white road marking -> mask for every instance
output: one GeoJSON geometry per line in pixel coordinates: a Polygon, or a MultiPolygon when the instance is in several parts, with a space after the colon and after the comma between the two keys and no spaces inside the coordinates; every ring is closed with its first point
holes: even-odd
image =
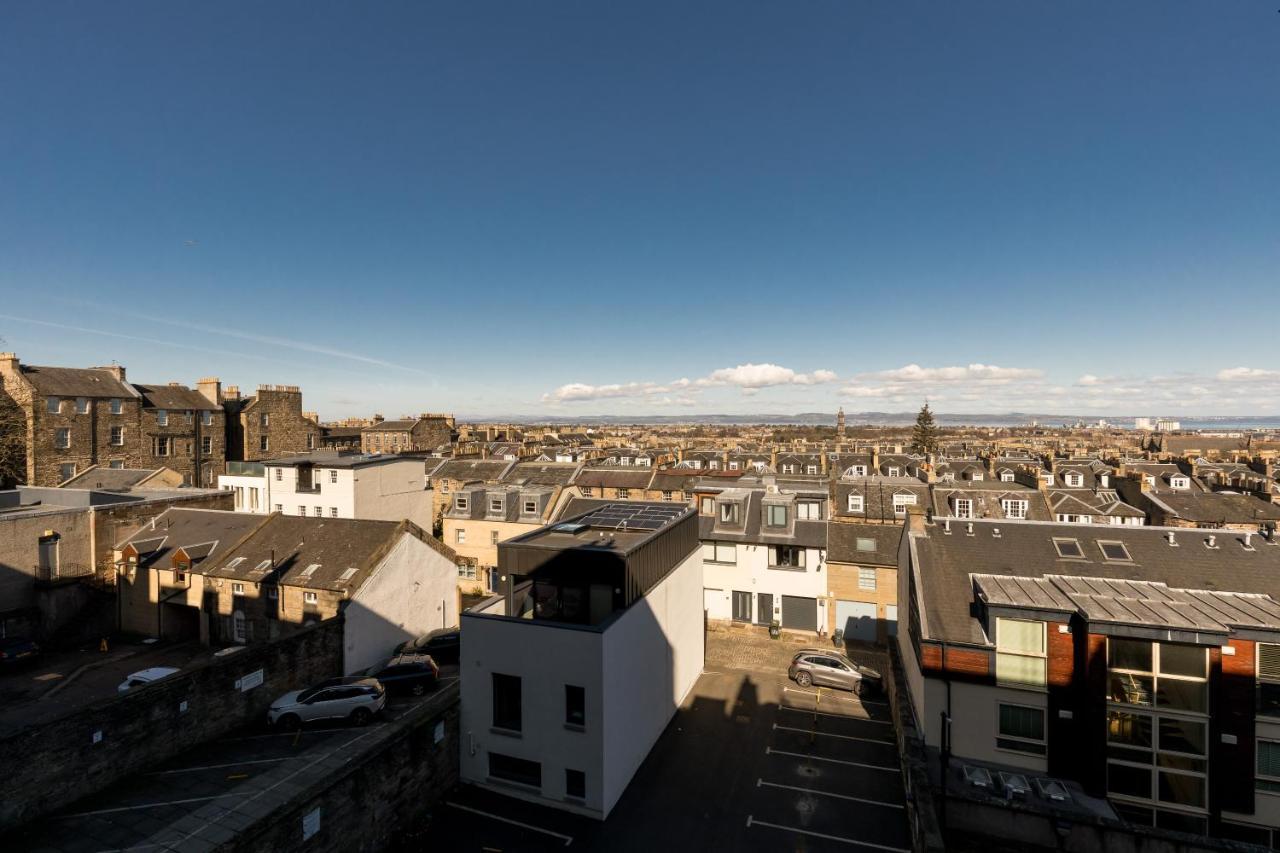
{"type": "Polygon", "coordinates": [[[758,778],[757,787],[765,786],[835,798],[894,809],[904,809],[903,805],[857,797],[849,795],[769,782],[758,778]]]}
{"type": "Polygon", "coordinates": [[[233,762],[221,764],[197,766],[150,772],[145,775],[163,775],[217,769],[222,769],[247,765],[266,764],[298,759],[302,756],[286,756],[286,757],[233,762]]]}
{"type": "Polygon", "coordinates": [[[886,746],[895,746],[894,742],[882,739],[860,737],[844,735],[820,731],[787,726],[781,726],[775,723],[773,729],[778,730],[795,732],[806,734],[876,744],[886,746]]]}
{"type": "Polygon", "coordinates": [[[564,840],[564,846],[569,846],[572,842],[573,838],[567,835],[509,818],[496,815],[489,813],[464,805],[448,801],[447,805],[470,813],[547,835],[564,840]]]}
{"type": "Polygon", "coordinates": [[[819,756],[803,754],[773,749],[767,746],[764,753],[781,755],[803,759],[807,759],[877,770],[896,773],[901,773],[900,768],[895,766],[888,767],[819,756]]]}
{"type": "Polygon", "coordinates": [[[805,714],[813,714],[838,719],[892,726],[892,722],[865,717],[846,714],[835,714],[827,712],[823,712],[812,709],[789,705],[781,704],[777,707],[781,709],[790,710],[805,714]]]}
{"type": "Polygon", "coordinates": [[[284,731],[222,739],[218,742],[226,743],[276,737],[296,737],[300,733],[304,735],[313,734],[321,734],[339,732],[350,732],[351,728],[330,728],[326,729],[304,729],[297,731],[284,731]]]}
{"type": "Polygon", "coordinates": [[[889,846],[861,841],[845,837],[815,832],[814,831],[785,826],[764,821],[755,820],[752,816],[748,816],[747,827],[759,826],[835,841],[857,846],[886,851],[893,853],[910,853],[909,849],[889,846]]]}
{"type": "Polygon", "coordinates": [[[877,700],[868,699],[852,694],[846,695],[846,691],[832,691],[820,692],[783,686],[784,692],[799,693],[812,696],[819,696],[823,699],[831,699],[854,702],[861,705],[877,705],[889,708],[889,703],[877,700]]]}
{"type": "Polygon", "coordinates": [[[117,807],[87,811],[56,816],[59,819],[65,819],[138,810],[207,801],[230,796],[242,796],[246,794],[224,794],[168,801],[146,803],[129,806],[117,807]]]}

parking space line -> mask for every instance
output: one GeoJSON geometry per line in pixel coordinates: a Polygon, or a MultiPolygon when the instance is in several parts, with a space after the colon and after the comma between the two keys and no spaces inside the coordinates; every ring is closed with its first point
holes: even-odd
{"type": "Polygon", "coordinates": [[[821,833],[809,830],[785,826],[755,819],[749,815],[747,819],[747,827],[758,826],[767,827],[786,832],[792,832],[804,835],[878,850],[889,851],[893,853],[911,853],[908,849],[866,842],[840,836],[821,833]]]}
{"type": "Polygon", "coordinates": [[[73,813],[57,816],[57,819],[66,819],[116,813],[175,805],[179,805],[218,799],[224,797],[245,796],[245,794],[225,793],[216,795],[169,801],[146,803],[129,806],[117,807],[73,813]]]}
{"type": "Polygon", "coordinates": [[[862,717],[845,714],[835,714],[791,705],[779,704],[780,709],[790,710],[805,714],[813,714],[838,719],[892,726],[892,721],[879,720],[867,717],[862,717]]]}
{"type": "Polygon", "coordinates": [[[222,769],[247,765],[252,765],[281,762],[291,760],[296,760],[302,756],[287,756],[278,758],[240,761],[221,764],[207,765],[150,772],[145,775],[165,775],[215,769],[222,769]]]}
{"type": "Polygon", "coordinates": [[[787,726],[781,726],[774,722],[773,729],[783,731],[788,731],[814,735],[875,744],[887,746],[895,746],[894,742],[889,740],[851,736],[820,731],[787,726]]]}
{"type": "Polygon", "coordinates": [[[509,818],[496,815],[454,802],[448,802],[447,805],[473,814],[533,831],[545,834],[563,840],[566,847],[572,843],[573,837],[567,835],[509,818]]]}
{"type": "Polygon", "coordinates": [[[804,759],[808,759],[878,770],[887,772],[900,773],[900,767],[896,766],[888,767],[825,757],[791,752],[773,749],[772,747],[765,747],[765,755],[774,754],[804,759]]]}
{"type": "Polygon", "coordinates": [[[902,810],[904,805],[879,801],[842,794],[770,782],[758,778],[757,787],[765,786],[835,798],[872,805],[902,810]]]}
{"type": "Polygon", "coordinates": [[[885,707],[889,707],[889,703],[877,700],[866,699],[862,697],[854,695],[844,695],[843,691],[837,692],[818,693],[817,691],[812,691],[784,686],[784,692],[800,693],[811,696],[847,701],[855,702],[861,705],[877,705],[885,707]]]}
{"type": "Polygon", "coordinates": [[[243,736],[231,738],[226,738],[217,742],[226,743],[258,739],[276,737],[294,737],[300,734],[321,734],[338,732],[351,731],[351,728],[329,728],[327,729],[300,729],[296,731],[290,731],[272,732],[255,735],[243,736]]]}

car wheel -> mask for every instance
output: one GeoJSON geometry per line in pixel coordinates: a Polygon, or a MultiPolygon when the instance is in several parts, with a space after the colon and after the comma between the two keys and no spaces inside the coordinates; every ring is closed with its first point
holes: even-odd
{"type": "Polygon", "coordinates": [[[419,682],[412,685],[411,694],[416,697],[424,696],[427,691],[426,684],[419,682]]]}
{"type": "Polygon", "coordinates": [[[812,679],[809,673],[804,671],[800,671],[796,675],[795,679],[797,684],[802,687],[807,687],[811,685],[812,679]]]}
{"type": "Polygon", "coordinates": [[[371,720],[372,716],[369,710],[365,708],[358,708],[351,713],[350,718],[351,722],[357,726],[367,726],[371,720]]]}
{"type": "Polygon", "coordinates": [[[295,731],[301,728],[301,720],[296,714],[285,714],[277,720],[276,725],[281,729],[287,731],[295,731]]]}

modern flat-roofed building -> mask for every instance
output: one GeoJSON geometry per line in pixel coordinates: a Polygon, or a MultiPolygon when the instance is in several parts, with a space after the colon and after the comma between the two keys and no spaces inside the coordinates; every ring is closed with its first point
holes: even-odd
{"type": "Polygon", "coordinates": [[[598,505],[586,512],[498,544],[501,594],[463,613],[461,755],[461,778],[477,785],[601,819],[607,815],[701,673],[703,662],[702,566],[696,511],[681,505],[629,502],[598,505]]]}

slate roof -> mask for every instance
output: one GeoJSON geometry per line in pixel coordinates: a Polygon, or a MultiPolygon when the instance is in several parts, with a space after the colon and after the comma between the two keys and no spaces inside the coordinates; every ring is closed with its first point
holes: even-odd
{"type": "Polygon", "coordinates": [[[953,516],[952,500],[957,498],[973,500],[973,514],[975,518],[1007,518],[1002,503],[1006,499],[1027,501],[1026,517],[1030,520],[1049,521],[1051,517],[1043,493],[1015,483],[1009,483],[996,480],[983,480],[958,483],[938,483],[933,486],[932,495],[935,514],[939,516],[953,516]]]}
{"type": "Polygon", "coordinates": [[[949,536],[939,525],[926,525],[926,535],[911,537],[921,585],[916,587],[930,639],[983,644],[987,640],[980,621],[973,615],[974,588],[971,575],[1042,578],[1050,576],[1069,576],[1164,583],[1177,588],[1271,595],[1280,599],[1280,546],[1252,535],[1250,551],[1244,547],[1244,533],[1187,529],[1062,524],[1041,522],[974,520],[972,536],[965,531],[970,523],[952,524],[949,536]],[[1123,541],[1131,561],[1106,561],[1098,542],[1123,541]],[[1059,557],[1054,538],[1076,540],[1085,556],[1072,559],[1059,557]],[[1207,547],[1208,536],[1214,535],[1216,548],[1207,547]],[[1172,531],[1176,545],[1170,545],[1165,537],[1172,531]]]}
{"type": "Polygon", "coordinates": [[[1226,492],[1191,492],[1184,490],[1154,490],[1143,493],[1147,499],[1181,519],[1198,523],[1227,523],[1240,524],[1269,522],[1273,524],[1280,520],[1280,507],[1250,494],[1237,494],[1226,492]]]}
{"type": "Polygon", "coordinates": [[[744,490],[744,523],[742,532],[731,532],[717,528],[717,517],[699,515],[699,538],[705,541],[709,540],[772,544],[792,544],[804,547],[826,548],[828,521],[801,520],[792,518],[791,532],[785,533],[770,530],[763,525],[763,506],[766,493],[761,489],[744,490]]]}
{"type": "Polygon", "coordinates": [[[361,428],[361,432],[402,431],[410,431],[418,422],[417,418],[407,420],[385,420],[372,425],[361,428]]]}
{"type": "Polygon", "coordinates": [[[581,467],[581,463],[553,463],[526,462],[514,464],[510,471],[502,477],[503,482],[519,485],[538,485],[565,486],[573,482],[574,477],[581,467]]]}
{"type": "Polygon", "coordinates": [[[430,472],[430,477],[434,480],[446,478],[465,482],[478,481],[496,481],[514,463],[508,460],[474,459],[447,459],[430,472]]]}
{"type": "Polygon", "coordinates": [[[616,467],[605,469],[584,469],[574,477],[572,484],[580,487],[609,488],[647,489],[654,476],[653,471],[643,468],[638,469],[622,467],[616,467]]]}
{"type": "Polygon", "coordinates": [[[213,403],[197,391],[183,385],[144,385],[135,383],[134,387],[141,393],[145,407],[173,411],[193,410],[204,411],[221,411],[221,405],[213,403]]]}
{"type": "Polygon", "coordinates": [[[95,465],[73,478],[60,484],[59,488],[89,488],[107,491],[126,491],[154,476],[162,469],[136,469],[103,467],[95,465]]]}
{"type": "Polygon", "coordinates": [[[832,509],[834,515],[851,518],[862,518],[880,521],[902,521],[904,517],[893,512],[893,496],[900,493],[908,493],[916,496],[916,504],[922,508],[930,506],[929,486],[914,477],[869,476],[864,478],[853,478],[837,481],[835,485],[836,496],[832,509]],[[861,513],[848,513],[848,497],[850,493],[863,495],[865,512],[861,513]]]}
{"type": "Polygon", "coordinates": [[[265,521],[263,516],[217,510],[169,508],[116,546],[117,551],[131,544],[139,551],[139,566],[160,565],[167,568],[177,548],[186,547],[192,559],[206,559],[211,555],[226,553],[265,521]],[[193,553],[190,549],[199,545],[207,546],[193,553]]]}
{"type": "Polygon", "coordinates": [[[829,562],[898,567],[899,546],[905,526],[877,524],[834,522],[827,526],[827,558],[829,562]],[[860,550],[858,546],[860,540],[870,540],[875,546],[873,551],[860,550]]]}
{"type": "Polygon", "coordinates": [[[138,393],[126,383],[118,380],[105,368],[77,368],[38,366],[22,364],[20,370],[25,379],[30,382],[38,393],[43,396],[105,398],[138,398],[138,393]]]}

